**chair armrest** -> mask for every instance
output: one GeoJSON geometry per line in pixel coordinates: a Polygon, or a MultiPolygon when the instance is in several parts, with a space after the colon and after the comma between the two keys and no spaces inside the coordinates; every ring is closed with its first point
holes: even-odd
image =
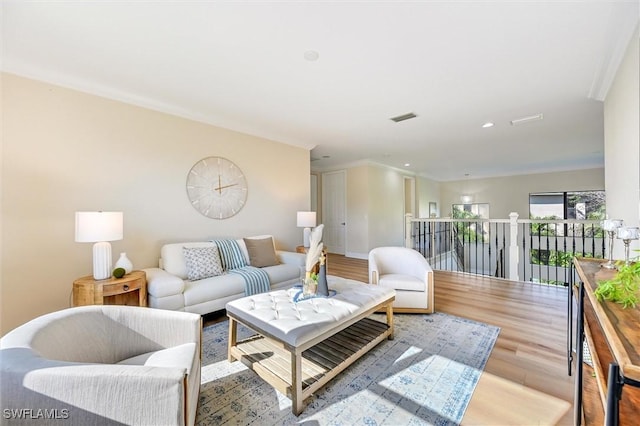
{"type": "Polygon", "coordinates": [[[157,268],[146,268],[142,270],[146,273],[147,281],[147,293],[157,298],[175,295],[183,293],[185,287],[184,280],[179,277],[169,273],[163,269],[157,268]]]}
{"type": "Polygon", "coordinates": [[[67,424],[109,424],[114,423],[143,425],[184,424],[185,402],[185,368],[147,367],[141,366],[73,363],[43,359],[27,348],[10,348],[1,350],[2,369],[1,374],[1,394],[3,411],[11,408],[18,412],[31,408],[33,415],[39,410],[51,410],[67,424]]]}
{"type": "Polygon", "coordinates": [[[298,266],[304,269],[305,268],[306,254],[302,253],[283,251],[278,250],[276,253],[280,262],[293,265],[298,266]]]}

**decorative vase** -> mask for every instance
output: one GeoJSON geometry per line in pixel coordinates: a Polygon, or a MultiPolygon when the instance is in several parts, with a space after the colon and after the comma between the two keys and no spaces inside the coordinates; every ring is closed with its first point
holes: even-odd
{"type": "Polygon", "coordinates": [[[329,295],[329,291],[328,286],[326,274],[326,266],[323,262],[320,265],[318,277],[318,283],[317,292],[318,294],[326,297],[329,295]]]}
{"type": "Polygon", "coordinates": [[[120,256],[116,263],[115,262],[114,268],[122,268],[125,270],[125,274],[131,273],[133,269],[133,265],[126,255],[126,253],[122,252],[124,253],[120,253],[120,256]]]}
{"type": "Polygon", "coordinates": [[[307,276],[304,281],[303,284],[303,297],[307,297],[315,295],[317,291],[317,285],[318,285],[317,281],[309,276],[307,276]]]}

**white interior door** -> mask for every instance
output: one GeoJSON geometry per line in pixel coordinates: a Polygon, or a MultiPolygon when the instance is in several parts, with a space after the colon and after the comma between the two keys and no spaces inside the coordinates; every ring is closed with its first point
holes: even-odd
{"type": "Polygon", "coordinates": [[[346,173],[344,171],[322,173],[322,216],[324,225],[323,240],[328,252],[345,255],[346,225],[346,173]]]}

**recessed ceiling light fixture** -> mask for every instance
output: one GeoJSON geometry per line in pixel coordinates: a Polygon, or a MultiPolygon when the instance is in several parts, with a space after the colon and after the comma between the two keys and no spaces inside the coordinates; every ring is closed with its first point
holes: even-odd
{"type": "Polygon", "coordinates": [[[410,167],[410,163],[405,163],[404,166],[406,167],[410,167]]]}
{"type": "Polygon", "coordinates": [[[534,115],[520,118],[512,120],[510,121],[511,125],[516,126],[516,125],[525,124],[530,122],[539,121],[543,119],[543,115],[542,113],[534,115]]]}
{"type": "Polygon", "coordinates": [[[310,62],[317,61],[319,58],[319,54],[317,51],[313,50],[308,50],[304,52],[304,58],[308,61],[312,61],[310,62]]]}
{"type": "Polygon", "coordinates": [[[482,128],[489,128],[494,126],[494,123],[492,122],[485,122],[482,126],[482,128]]]}
{"type": "Polygon", "coordinates": [[[394,117],[391,118],[391,120],[397,123],[398,122],[399,122],[415,118],[418,116],[414,113],[412,112],[394,117]]]}

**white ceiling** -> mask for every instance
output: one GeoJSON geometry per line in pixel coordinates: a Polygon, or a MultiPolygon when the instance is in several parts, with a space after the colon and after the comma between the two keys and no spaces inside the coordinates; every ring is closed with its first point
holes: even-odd
{"type": "Polygon", "coordinates": [[[263,2],[91,1],[3,1],[2,6],[3,70],[298,146],[311,148],[312,167],[322,169],[366,160],[406,169],[441,181],[463,179],[467,172],[472,178],[603,166],[603,101],[639,17],[638,1],[557,1],[357,2],[315,1],[263,2]],[[510,120],[542,113],[545,119],[515,127],[510,120]],[[417,118],[395,124],[390,118],[413,111],[417,118]],[[319,52],[318,61],[306,61],[303,54],[310,49],[319,52]],[[496,125],[485,130],[480,126],[490,120],[496,125]]]}

